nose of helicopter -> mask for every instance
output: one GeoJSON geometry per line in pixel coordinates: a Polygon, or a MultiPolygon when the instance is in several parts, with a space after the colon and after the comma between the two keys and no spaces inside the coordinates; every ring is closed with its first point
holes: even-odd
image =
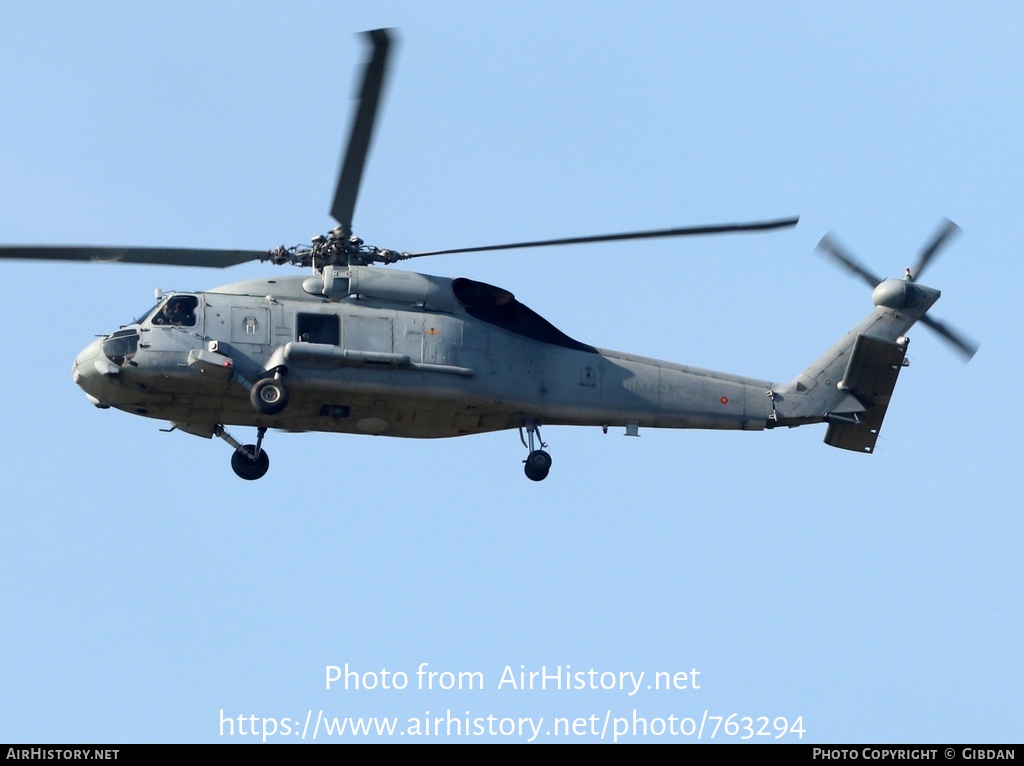
{"type": "Polygon", "coordinates": [[[118,368],[105,357],[102,351],[103,338],[97,338],[80,352],[73,363],[72,371],[74,383],[82,388],[91,402],[98,407],[108,407],[102,401],[100,397],[109,377],[118,373],[118,368]]]}

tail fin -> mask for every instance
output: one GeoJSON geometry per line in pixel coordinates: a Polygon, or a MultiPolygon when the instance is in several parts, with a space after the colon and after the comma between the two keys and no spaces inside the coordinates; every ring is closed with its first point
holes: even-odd
{"type": "Polygon", "coordinates": [[[926,287],[930,294],[927,302],[913,309],[900,311],[879,306],[837,343],[792,381],[775,392],[777,425],[793,426],[819,422],[829,423],[824,442],[835,447],[860,452],[872,453],[901,368],[906,364],[905,357],[908,341],[905,334],[938,298],[939,292],[926,287]]]}
{"type": "Polygon", "coordinates": [[[872,453],[890,400],[895,387],[900,370],[905,364],[907,338],[894,342],[859,334],[856,339],[843,377],[837,385],[837,389],[845,392],[863,407],[863,411],[850,413],[832,411],[824,441],[831,446],[854,451],[872,453]]]}

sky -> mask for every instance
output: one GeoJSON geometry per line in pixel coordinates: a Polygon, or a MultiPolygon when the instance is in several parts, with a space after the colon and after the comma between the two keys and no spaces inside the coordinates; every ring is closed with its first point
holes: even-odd
{"type": "Polygon", "coordinates": [[[157,6],[118,2],[6,4],[0,29],[0,241],[11,244],[90,244],[262,249],[305,242],[335,225],[327,216],[365,46],[359,31],[394,26],[400,39],[354,222],[357,234],[382,248],[421,250],[800,215],[798,227],[780,232],[434,257],[409,269],[500,284],[572,337],[594,345],[770,380],[789,381],[871,309],[869,290],[814,252],[827,231],[876,272],[898,277],[946,216],[963,229],[921,281],[944,292],[931,313],[982,344],[968,365],[925,326],[917,329],[873,456],[826,447],[823,426],[760,433],[581,429],[544,429],[554,465],[547,481],[528,482],[516,432],[435,441],[270,432],[265,443],[273,465],[262,481],[242,482],[230,470],[227,444],[159,430],[169,424],[92,407],[70,378],[76,352],[153,305],[153,289],[197,290],[282,272],[267,264],[210,269],[15,262],[0,263],[0,305],[8,339],[0,519],[0,741],[38,743],[416,741],[495,742],[557,741],[1020,742],[1024,631],[1020,443],[1016,406],[1022,352],[1020,179],[1024,176],[1023,8],[1019,3],[409,2],[182,2],[157,6]]]}

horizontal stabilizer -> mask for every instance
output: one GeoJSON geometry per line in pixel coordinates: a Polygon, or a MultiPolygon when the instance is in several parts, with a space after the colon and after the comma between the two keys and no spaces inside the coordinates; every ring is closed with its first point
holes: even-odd
{"type": "Polygon", "coordinates": [[[857,338],[847,367],[839,387],[851,393],[864,407],[864,411],[859,413],[847,413],[833,411],[824,441],[828,445],[843,449],[867,453],[873,451],[893,391],[906,354],[906,345],[861,334],[857,338]]]}

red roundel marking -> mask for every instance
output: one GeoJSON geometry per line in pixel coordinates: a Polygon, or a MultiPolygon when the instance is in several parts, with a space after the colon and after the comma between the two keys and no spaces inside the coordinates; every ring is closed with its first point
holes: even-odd
{"type": "Polygon", "coordinates": [[[727,404],[729,400],[728,399],[727,397],[723,396],[722,398],[721,396],[720,402],[723,404],[727,404]]]}

